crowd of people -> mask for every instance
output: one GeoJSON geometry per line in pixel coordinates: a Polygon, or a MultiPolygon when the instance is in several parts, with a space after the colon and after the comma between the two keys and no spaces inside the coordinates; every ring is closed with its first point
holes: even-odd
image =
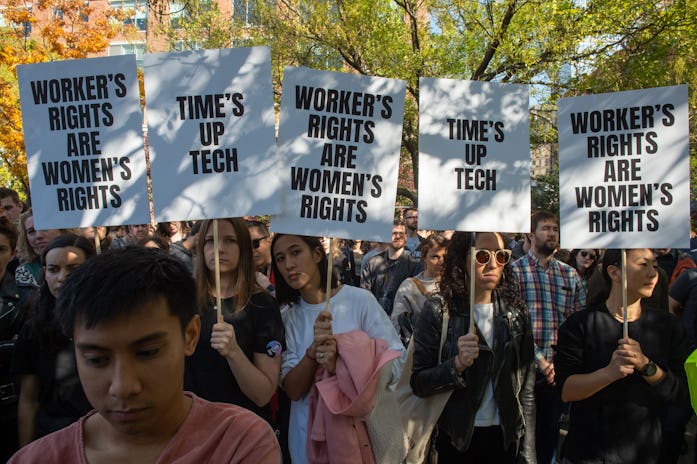
{"type": "Polygon", "coordinates": [[[390,243],[375,243],[276,233],[260,218],[228,218],[212,220],[61,230],[36,230],[32,212],[12,189],[0,188],[0,370],[2,447],[0,457],[15,462],[252,462],[256,463],[381,462],[389,434],[375,429],[365,417],[392,413],[385,398],[401,376],[409,347],[411,392],[420,399],[449,392],[431,437],[427,463],[676,463],[684,445],[685,428],[692,415],[683,363],[697,344],[697,267],[684,250],[634,249],[626,251],[626,289],[623,294],[621,250],[560,249],[557,216],[541,210],[531,216],[531,232],[514,237],[498,232],[423,231],[418,228],[418,209],[411,207],[397,212],[390,243]]]}

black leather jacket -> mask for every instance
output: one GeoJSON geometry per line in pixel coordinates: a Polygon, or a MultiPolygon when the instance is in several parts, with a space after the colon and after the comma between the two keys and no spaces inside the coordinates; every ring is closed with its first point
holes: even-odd
{"type": "Polygon", "coordinates": [[[439,297],[429,298],[417,322],[412,344],[415,342],[411,386],[416,395],[423,397],[450,389],[454,390],[438,422],[439,429],[450,437],[453,446],[463,452],[468,448],[474,429],[475,415],[481,403],[488,381],[493,380],[494,397],[497,404],[506,447],[513,445],[519,450],[518,463],[536,463],[534,439],[535,431],[534,383],[535,373],[532,329],[528,312],[506,307],[494,291],[494,347],[488,347],[479,330],[479,356],[472,365],[460,374],[455,370],[454,358],[457,353],[457,339],[468,332],[469,324],[469,304],[460,298],[454,301],[450,309],[450,320],[441,360],[437,360],[441,335],[443,300],[439,297]]]}

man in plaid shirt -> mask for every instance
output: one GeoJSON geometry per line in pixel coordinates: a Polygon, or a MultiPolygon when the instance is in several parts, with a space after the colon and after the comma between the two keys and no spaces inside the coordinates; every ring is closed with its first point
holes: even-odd
{"type": "Polygon", "coordinates": [[[559,228],[557,219],[552,213],[545,211],[538,211],[531,216],[530,251],[512,264],[513,273],[521,287],[522,294],[528,306],[533,329],[537,375],[535,390],[536,410],[536,444],[538,463],[544,464],[554,462],[559,435],[559,421],[563,407],[559,390],[555,386],[555,375],[553,361],[553,348],[557,340],[557,329],[571,312],[583,308],[587,300],[576,270],[572,267],[555,259],[553,255],[559,244],[559,228]]]}

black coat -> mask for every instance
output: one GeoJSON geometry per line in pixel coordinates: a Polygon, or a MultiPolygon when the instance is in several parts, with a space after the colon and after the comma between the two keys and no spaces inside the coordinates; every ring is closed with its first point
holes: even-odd
{"type": "Polygon", "coordinates": [[[535,462],[534,431],[535,427],[534,387],[535,377],[534,354],[532,329],[529,315],[526,310],[521,310],[505,305],[494,291],[494,347],[489,347],[478,329],[480,350],[479,356],[474,363],[459,375],[455,369],[454,358],[458,351],[457,338],[466,334],[469,328],[469,303],[457,298],[450,307],[450,320],[441,360],[437,360],[441,335],[443,300],[439,297],[429,298],[417,322],[412,343],[415,343],[411,387],[416,395],[423,397],[450,389],[454,390],[438,422],[439,428],[449,436],[454,447],[463,452],[468,449],[474,428],[475,417],[489,381],[493,381],[494,398],[498,406],[505,447],[514,446],[519,450],[518,462],[535,462]]]}

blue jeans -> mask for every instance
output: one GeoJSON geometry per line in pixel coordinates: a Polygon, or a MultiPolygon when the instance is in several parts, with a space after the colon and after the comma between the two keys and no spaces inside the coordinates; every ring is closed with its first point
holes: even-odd
{"type": "Polygon", "coordinates": [[[537,458],[538,464],[551,464],[555,461],[559,440],[560,422],[560,418],[565,406],[561,399],[561,392],[559,388],[548,383],[543,375],[538,372],[534,391],[536,406],[536,427],[535,434],[537,458]]]}

